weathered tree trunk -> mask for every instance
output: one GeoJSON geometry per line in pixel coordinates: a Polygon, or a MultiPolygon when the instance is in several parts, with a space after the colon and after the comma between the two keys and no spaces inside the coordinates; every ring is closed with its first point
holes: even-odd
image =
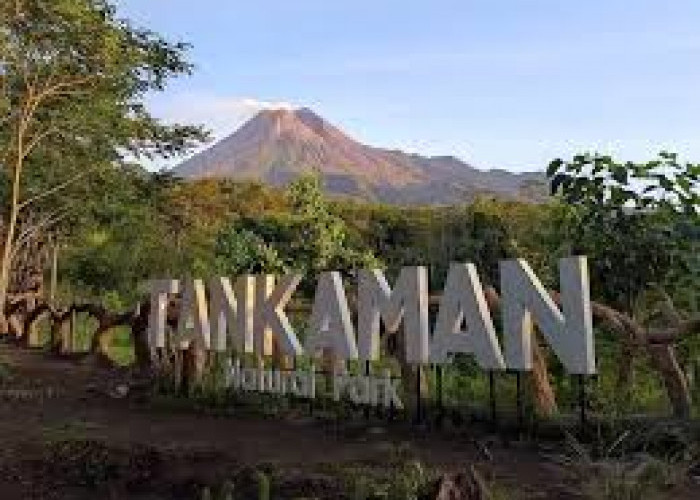
{"type": "Polygon", "coordinates": [[[52,246],[51,259],[51,270],[50,279],[49,298],[49,302],[53,304],[56,300],[58,277],[58,254],[59,250],[58,243],[54,242],[52,246]]]}
{"type": "Polygon", "coordinates": [[[622,338],[619,359],[626,361],[618,363],[617,369],[616,392],[622,404],[627,405],[631,402],[632,396],[632,388],[634,384],[634,359],[637,351],[631,339],[627,338],[622,338]]]}
{"type": "Polygon", "coordinates": [[[149,343],[148,332],[149,304],[146,302],[139,305],[131,325],[131,330],[134,348],[135,362],[137,367],[142,369],[151,367],[155,356],[149,343]]]}
{"type": "Polygon", "coordinates": [[[194,342],[192,342],[189,348],[183,351],[182,350],[183,364],[183,382],[186,390],[189,391],[201,383],[207,366],[207,352],[201,347],[194,342]]]}
{"type": "Polygon", "coordinates": [[[38,301],[34,298],[27,300],[27,311],[25,315],[23,328],[25,343],[26,347],[36,347],[40,345],[40,341],[38,329],[35,321],[26,321],[32,313],[38,306],[38,301]]]}
{"type": "Polygon", "coordinates": [[[547,417],[556,413],[557,407],[556,395],[550,381],[545,351],[536,339],[532,342],[533,356],[533,368],[531,376],[533,397],[535,404],[535,409],[538,415],[547,417]]]}
{"type": "MultiPolygon", "coordinates": [[[[537,413],[542,416],[549,416],[554,414],[557,410],[556,394],[549,380],[549,373],[545,353],[539,343],[537,334],[535,332],[532,344],[533,356],[533,369],[531,375],[532,393],[536,408],[537,413]]],[[[494,289],[490,287],[485,290],[485,295],[490,309],[495,312],[500,311],[500,297],[494,289]]]]}
{"type": "Polygon", "coordinates": [[[677,360],[674,346],[660,344],[658,345],[650,344],[648,348],[653,364],[660,374],[663,380],[673,411],[674,416],[680,418],[689,418],[691,413],[692,403],[689,387],[687,383],[685,375],[677,360]]]}
{"type": "Polygon", "coordinates": [[[15,157],[12,173],[12,188],[8,216],[5,229],[4,242],[1,255],[0,266],[0,316],[4,316],[5,312],[4,308],[7,301],[10,283],[10,277],[12,261],[12,256],[19,214],[21,177],[25,156],[24,144],[28,117],[24,114],[25,110],[23,109],[22,119],[18,122],[16,132],[16,150],[14,151],[15,157]]]}
{"type": "Polygon", "coordinates": [[[49,325],[51,317],[50,315],[51,311],[47,304],[41,303],[37,301],[34,306],[25,316],[24,331],[28,333],[24,336],[25,346],[28,347],[39,347],[41,344],[38,329],[36,323],[43,317],[49,315],[49,325]]]}
{"type": "Polygon", "coordinates": [[[66,319],[63,313],[59,313],[51,319],[51,351],[56,354],[63,354],[68,352],[68,343],[67,341],[69,334],[67,330],[66,319]]]}
{"type": "Polygon", "coordinates": [[[12,338],[18,341],[22,339],[24,333],[23,324],[23,315],[22,311],[18,311],[9,315],[7,318],[8,332],[12,338]]]}

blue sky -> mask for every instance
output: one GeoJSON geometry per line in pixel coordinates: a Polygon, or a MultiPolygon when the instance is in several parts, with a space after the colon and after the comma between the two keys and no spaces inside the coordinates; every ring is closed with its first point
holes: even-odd
{"type": "Polygon", "coordinates": [[[416,0],[117,0],[122,15],[173,38],[192,43],[191,58],[197,67],[195,76],[176,82],[163,94],[150,98],[153,111],[163,118],[204,123],[220,138],[263,107],[284,103],[307,106],[364,143],[428,154],[453,154],[481,168],[499,167],[514,170],[543,169],[551,158],[586,150],[608,152],[622,159],[644,160],[664,148],[680,153],[686,160],[700,162],[700,0],[480,0],[476,1],[416,0]]]}

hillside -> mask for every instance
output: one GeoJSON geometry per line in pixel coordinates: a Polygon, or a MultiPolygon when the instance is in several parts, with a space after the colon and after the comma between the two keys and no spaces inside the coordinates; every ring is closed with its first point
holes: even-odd
{"type": "Polygon", "coordinates": [[[355,140],[307,108],[296,110],[281,109],[262,111],[229,136],[174,168],[174,174],[186,178],[224,177],[242,180],[258,180],[274,185],[284,185],[304,171],[314,170],[322,176],[328,192],[370,200],[404,204],[427,203],[441,204],[468,200],[479,194],[491,194],[499,198],[541,202],[546,196],[546,188],[543,175],[538,173],[517,174],[501,170],[480,170],[454,157],[448,156],[428,157],[364,145],[355,140]]]}

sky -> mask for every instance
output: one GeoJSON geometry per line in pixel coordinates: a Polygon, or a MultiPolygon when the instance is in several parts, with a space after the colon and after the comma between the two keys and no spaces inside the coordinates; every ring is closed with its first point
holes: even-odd
{"type": "Polygon", "coordinates": [[[263,107],[307,106],[363,143],[431,155],[454,155],[480,168],[503,168],[514,171],[544,169],[550,160],[588,150],[612,154],[622,160],[649,160],[663,149],[678,152],[685,161],[700,161],[700,0],[250,0],[116,0],[120,15],[175,40],[193,44],[188,56],[197,67],[193,76],[175,81],[164,93],[147,98],[154,114],[165,119],[205,124],[217,139],[229,134],[263,107]]]}

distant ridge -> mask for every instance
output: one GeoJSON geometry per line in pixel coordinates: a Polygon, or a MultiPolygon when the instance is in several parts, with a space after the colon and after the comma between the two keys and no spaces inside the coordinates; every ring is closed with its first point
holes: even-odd
{"type": "Polygon", "coordinates": [[[546,200],[546,183],[542,173],[513,173],[502,170],[480,170],[452,156],[428,157],[364,145],[351,138],[308,108],[263,110],[230,135],[174,168],[173,173],[178,176],[191,179],[218,177],[242,180],[255,180],[278,186],[285,185],[303,172],[316,171],[322,176],[325,188],[329,193],[352,196],[368,200],[402,204],[444,204],[468,201],[479,195],[491,195],[498,198],[534,202],[546,200]]]}

